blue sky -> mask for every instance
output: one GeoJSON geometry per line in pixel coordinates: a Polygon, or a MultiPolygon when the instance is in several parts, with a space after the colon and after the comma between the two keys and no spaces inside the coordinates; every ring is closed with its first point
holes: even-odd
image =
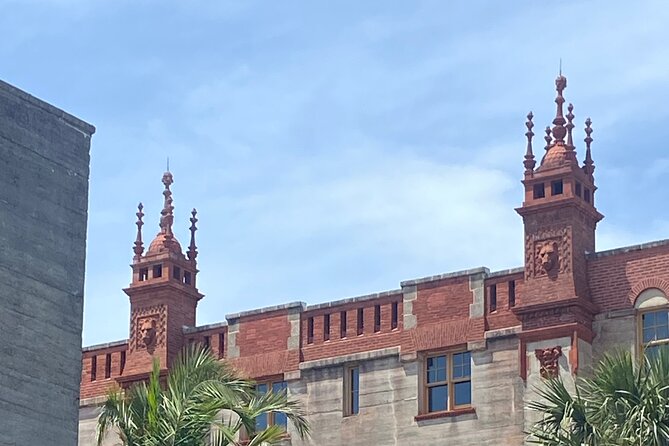
{"type": "Polygon", "coordinates": [[[189,210],[199,208],[199,288],[206,296],[198,308],[198,324],[218,322],[231,312],[298,300],[315,303],[397,288],[402,280],[478,266],[500,269],[522,265],[522,223],[513,209],[521,204],[525,115],[532,109],[539,130],[554,117],[554,82],[560,57],[569,82],[565,97],[575,105],[579,156],[583,157],[583,120],[592,117],[599,209],[606,217],[598,227],[598,250],[669,237],[669,209],[666,198],[669,169],[669,7],[663,2],[564,1],[560,2],[434,1],[238,2],[206,1],[0,0],[0,78],[97,126],[92,147],[84,332],[84,345],[127,338],[129,303],[121,289],[129,284],[137,201],[145,203],[145,239],[157,232],[165,157],[171,160],[177,235],[186,246],[189,210]]]}

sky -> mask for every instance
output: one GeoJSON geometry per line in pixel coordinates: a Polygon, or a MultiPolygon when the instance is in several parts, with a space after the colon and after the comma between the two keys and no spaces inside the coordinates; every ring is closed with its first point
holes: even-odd
{"type": "Polygon", "coordinates": [[[603,1],[344,1],[0,0],[0,78],[97,126],[92,140],[83,343],[88,345],[124,339],[128,336],[129,302],[122,289],[130,283],[137,202],[144,202],[146,246],[157,231],[162,199],[161,177],[168,157],[174,178],[175,233],[185,247],[188,243],[189,211],[198,208],[199,290],[206,295],[198,307],[198,325],[224,321],[225,314],[298,300],[312,304],[398,288],[400,281],[481,266],[495,270],[523,266],[522,220],[513,209],[521,205],[526,113],[534,111],[535,147],[542,147],[541,131],[554,117],[555,80],[560,62],[569,82],[564,97],[574,104],[576,149],[583,158],[583,120],[592,117],[597,207],[605,216],[597,230],[597,250],[669,238],[666,178],[669,174],[669,6],[663,1],[617,2],[603,1]]]}

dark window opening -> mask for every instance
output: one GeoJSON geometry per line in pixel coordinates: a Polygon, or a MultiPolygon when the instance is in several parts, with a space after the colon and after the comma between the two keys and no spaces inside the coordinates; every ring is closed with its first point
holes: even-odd
{"type": "Polygon", "coordinates": [[[97,356],[93,356],[91,359],[91,363],[90,380],[92,381],[96,381],[97,377],[97,356]]]}
{"type": "Polygon", "coordinates": [[[509,281],[508,284],[508,289],[509,305],[510,307],[514,307],[516,302],[515,287],[515,281],[509,281]]]}
{"type": "Polygon", "coordinates": [[[589,189],[588,188],[584,188],[584,192],[583,196],[585,201],[588,203],[590,203],[591,199],[591,194],[589,189]]]}
{"type": "Polygon", "coordinates": [[[575,195],[579,197],[583,196],[582,195],[582,188],[581,183],[577,182],[575,184],[575,195]]]}
{"type": "Polygon", "coordinates": [[[544,183],[538,183],[533,186],[533,198],[535,199],[544,198],[545,196],[545,192],[544,183]]]}
{"type": "Polygon", "coordinates": [[[120,354],[120,374],[123,374],[126,362],[126,352],[124,351],[123,350],[120,354]]]}
{"type": "Polygon", "coordinates": [[[224,333],[220,333],[219,336],[219,340],[218,353],[220,358],[224,357],[225,349],[225,344],[224,333]]]}
{"type": "Polygon", "coordinates": [[[345,311],[341,311],[340,316],[340,338],[346,338],[347,336],[347,312],[345,311]]]}
{"type": "Polygon", "coordinates": [[[558,181],[553,181],[551,184],[551,195],[559,195],[563,194],[563,180],[556,180],[558,181]]]}
{"type": "Polygon", "coordinates": [[[184,271],[183,280],[184,284],[189,285],[191,285],[192,280],[191,277],[191,272],[187,271],[184,271]]]}
{"type": "Polygon", "coordinates": [[[211,341],[210,336],[204,336],[203,343],[204,347],[208,349],[210,348],[211,341]]]}
{"type": "Polygon", "coordinates": [[[105,377],[106,379],[111,377],[112,363],[112,361],[111,354],[106,354],[105,357],[105,377]]]}
{"type": "Polygon", "coordinates": [[[141,268],[139,271],[139,281],[144,281],[148,280],[148,268],[141,268]]]}
{"type": "Polygon", "coordinates": [[[347,369],[345,376],[344,389],[345,393],[344,398],[345,405],[344,410],[344,416],[351,416],[359,413],[359,367],[352,367],[347,369]]]}
{"type": "Polygon", "coordinates": [[[307,321],[307,343],[311,345],[314,341],[314,321],[313,317],[309,317],[307,321]]]}
{"type": "Polygon", "coordinates": [[[391,312],[391,329],[396,329],[398,326],[398,310],[399,304],[398,302],[394,302],[392,303],[391,312]]]}
{"type": "Polygon", "coordinates": [[[364,315],[363,308],[359,308],[357,311],[357,335],[362,335],[364,331],[364,318],[363,320],[364,315]]]}
{"type": "Polygon", "coordinates": [[[329,313],[324,315],[323,326],[323,337],[325,341],[329,340],[330,338],[330,317],[329,313]]]}
{"type": "Polygon", "coordinates": [[[380,305],[375,305],[374,310],[374,332],[379,332],[381,329],[381,309],[380,305]]]}
{"type": "Polygon", "coordinates": [[[497,288],[496,284],[494,284],[489,287],[489,311],[494,313],[497,309],[497,288]]]}
{"type": "Polygon", "coordinates": [[[162,277],[162,265],[160,264],[158,265],[154,265],[153,268],[153,278],[158,278],[162,277]]]}
{"type": "Polygon", "coordinates": [[[172,271],[172,275],[174,280],[181,281],[181,270],[179,267],[175,266],[174,266],[172,271]]]}

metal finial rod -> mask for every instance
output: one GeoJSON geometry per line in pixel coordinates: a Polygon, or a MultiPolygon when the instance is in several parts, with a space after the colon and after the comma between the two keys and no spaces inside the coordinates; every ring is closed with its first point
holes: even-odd
{"type": "Polygon", "coordinates": [[[138,205],[138,212],[136,213],[137,219],[136,223],[137,227],[137,234],[133,250],[135,254],[134,259],[139,260],[143,252],[142,229],[143,223],[142,219],[144,215],[143,210],[143,204],[140,202],[138,205]]]}
{"type": "Polygon", "coordinates": [[[527,116],[527,121],[525,124],[527,128],[527,132],[525,134],[527,138],[527,147],[524,164],[526,173],[532,173],[536,164],[535,158],[533,153],[532,142],[532,138],[534,134],[532,130],[534,126],[532,121],[533,117],[533,113],[530,111],[527,116]]]}
{"type": "Polygon", "coordinates": [[[196,258],[198,253],[197,248],[195,242],[195,233],[197,229],[196,224],[199,220],[196,218],[197,212],[195,208],[191,212],[192,217],[189,219],[191,223],[190,229],[191,235],[189,248],[187,254],[188,259],[194,261],[196,258]]]}

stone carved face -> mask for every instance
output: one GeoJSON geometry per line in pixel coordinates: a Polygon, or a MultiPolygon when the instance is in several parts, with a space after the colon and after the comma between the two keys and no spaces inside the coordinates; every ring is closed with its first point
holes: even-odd
{"type": "Polygon", "coordinates": [[[557,263],[558,251],[558,247],[556,242],[552,241],[546,241],[541,247],[539,251],[539,258],[543,271],[547,273],[553,269],[557,263]]]}
{"type": "Polygon", "coordinates": [[[562,354],[561,346],[557,346],[555,347],[535,350],[535,355],[540,364],[540,374],[543,378],[548,379],[557,377],[559,373],[559,365],[558,361],[562,354]]]}
{"type": "Polygon", "coordinates": [[[147,318],[140,321],[139,326],[139,337],[144,345],[147,349],[151,348],[155,345],[157,337],[157,322],[155,318],[147,318]]]}

